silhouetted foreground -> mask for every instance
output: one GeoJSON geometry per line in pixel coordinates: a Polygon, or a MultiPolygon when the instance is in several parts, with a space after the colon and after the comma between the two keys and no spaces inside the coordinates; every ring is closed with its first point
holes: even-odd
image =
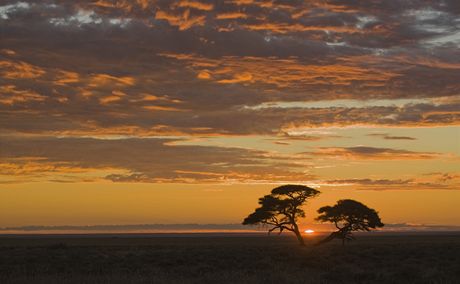
{"type": "MultiPolygon", "coordinates": [[[[320,191],[303,185],[297,185],[289,184],[276,187],[268,194],[259,199],[259,207],[241,222],[244,225],[261,225],[269,227],[268,233],[278,230],[279,232],[288,231],[294,233],[300,245],[305,246],[298,224],[299,219],[306,217],[305,212],[302,207],[306,204],[308,200],[315,197],[321,193],[320,191]]],[[[352,232],[357,231],[368,231],[384,226],[380,219],[378,212],[357,201],[349,199],[339,200],[334,206],[324,206],[318,210],[319,215],[316,220],[322,222],[333,223],[338,230],[332,233],[327,237],[319,241],[317,244],[323,244],[331,241],[335,239],[341,239],[344,246],[345,241],[350,241],[355,239],[352,232]]]]}
{"type": "Polygon", "coordinates": [[[124,238],[102,237],[96,238],[55,238],[26,239],[0,237],[0,283],[168,283],[457,283],[460,277],[460,233],[448,235],[376,236],[360,236],[360,242],[354,242],[343,248],[339,240],[320,246],[311,246],[320,239],[306,238],[306,247],[300,248],[294,236],[186,237],[124,238]]]}
{"type": "Polygon", "coordinates": [[[259,203],[260,207],[256,208],[255,211],[243,220],[243,225],[266,225],[272,227],[268,230],[269,234],[273,231],[278,230],[280,234],[285,230],[294,233],[300,245],[304,246],[305,244],[297,223],[299,218],[305,217],[305,211],[301,208],[307,201],[320,193],[319,191],[309,187],[301,185],[283,185],[273,189],[269,195],[266,195],[259,199],[259,203]]]}
{"type": "Polygon", "coordinates": [[[333,223],[337,229],[337,230],[319,242],[318,244],[323,244],[331,241],[335,239],[342,239],[342,245],[344,245],[346,241],[355,240],[352,232],[357,231],[369,231],[376,228],[385,226],[380,219],[378,213],[374,210],[357,201],[349,199],[342,200],[339,200],[335,206],[324,206],[318,210],[319,215],[316,219],[316,221],[333,223]]]}

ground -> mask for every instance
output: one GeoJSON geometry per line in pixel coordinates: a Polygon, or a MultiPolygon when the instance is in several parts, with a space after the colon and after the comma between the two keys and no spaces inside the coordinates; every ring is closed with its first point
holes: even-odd
{"type": "Polygon", "coordinates": [[[98,236],[46,236],[38,237],[0,236],[0,283],[184,283],[401,283],[460,283],[460,233],[404,235],[386,235],[375,233],[368,236],[359,236],[357,240],[342,247],[339,241],[316,247],[312,245],[319,238],[311,237],[306,238],[307,246],[303,248],[298,245],[295,239],[289,236],[219,235],[138,235],[129,237],[120,235],[98,236]]]}

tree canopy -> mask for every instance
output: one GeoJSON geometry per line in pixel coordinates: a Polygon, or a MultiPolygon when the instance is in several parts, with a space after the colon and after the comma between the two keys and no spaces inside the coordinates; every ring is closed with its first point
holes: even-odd
{"type": "Polygon", "coordinates": [[[254,212],[244,219],[243,225],[255,225],[259,224],[273,226],[269,229],[269,233],[275,230],[279,230],[280,233],[285,230],[293,232],[295,234],[301,245],[304,245],[303,239],[300,233],[297,223],[297,219],[305,217],[305,213],[302,207],[306,202],[308,198],[312,198],[319,194],[320,192],[312,188],[301,185],[284,185],[273,189],[269,195],[266,195],[259,199],[259,203],[260,207],[256,208],[254,212]]]}
{"type": "Polygon", "coordinates": [[[315,220],[322,222],[329,222],[334,224],[338,231],[332,233],[332,234],[320,242],[321,243],[327,242],[335,238],[343,239],[342,240],[343,245],[346,240],[353,240],[352,231],[368,231],[384,226],[380,219],[378,212],[357,201],[349,199],[343,199],[345,200],[340,200],[333,206],[327,206],[321,207],[318,211],[319,215],[315,220]]]}

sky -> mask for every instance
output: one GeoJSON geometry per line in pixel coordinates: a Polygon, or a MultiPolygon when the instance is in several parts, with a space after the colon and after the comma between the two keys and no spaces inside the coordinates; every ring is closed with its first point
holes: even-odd
{"type": "Polygon", "coordinates": [[[308,204],[307,217],[300,226],[315,227],[314,217],[318,208],[344,198],[353,198],[375,208],[386,224],[460,226],[460,21],[460,2],[456,0],[366,1],[336,0],[286,1],[266,0],[178,1],[144,0],[77,0],[73,1],[3,0],[0,4],[0,227],[28,226],[162,224],[237,224],[256,207],[258,198],[280,184],[302,184],[317,188],[322,194],[308,204]]]}

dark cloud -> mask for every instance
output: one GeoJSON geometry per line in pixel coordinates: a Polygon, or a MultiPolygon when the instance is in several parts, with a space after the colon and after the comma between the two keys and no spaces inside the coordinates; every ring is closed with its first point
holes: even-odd
{"type": "Polygon", "coordinates": [[[335,157],[341,157],[349,159],[360,159],[383,160],[408,160],[429,159],[433,159],[442,157],[442,155],[438,153],[430,152],[419,152],[399,149],[385,148],[372,147],[362,146],[358,146],[354,147],[319,147],[316,151],[308,153],[316,156],[335,157]]]}
{"type": "Polygon", "coordinates": [[[342,125],[364,123],[391,125],[458,125],[458,103],[413,105],[401,108],[395,107],[375,108],[291,109],[248,110],[242,107],[277,101],[309,101],[343,99],[380,99],[453,97],[459,94],[458,78],[460,66],[458,49],[424,43],[421,39],[415,44],[391,48],[383,46],[370,48],[348,43],[349,32],[339,32],[340,38],[328,39],[324,35],[337,34],[324,27],[355,25],[363,22],[370,26],[376,19],[360,14],[382,12],[378,19],[389,12],[407,15],[412,23],[418,19],[436,27],[436,19],[448,20],[444,6],[419,3],[407,3],[399,8],[389,5],[366,5],[327,3],[313,3],[314,9],[306,9],[300,4],[289,5],[273,3],[265,6],[218,3],[211,8],[198,9],[197,1],[184,5],[150,1],[79,1],[62,3],[31,1],[21,5],[9,0],[3,7],[6,19],[2,19],[2,34],[0,66],[1,81],[0,104],[8,129],[22,131],[83,132],[103,128],[110,134],[127,127],[138,132],[155,132],[151,127],[168,127],[175,132],[191,133],[248,134],[273,133],[288,124],[317,126],[335,123],[342,125]],[[215,14],[240,11],[257,20],[297,27],[299,23],[318,30],[293,31],[288,34],[244,28],[252,22],[245,18],[236,18],[231,21],[247,21],[231,24],[231,31],[219,31],[215,14]],[[171,9],[198,15],[206,14],[206,24],[182,30],[165,20],[150,20],[157,9],[171,9]],[[229,122],[229,117],[258,121],[254,124],[229,122]],[[267,10],[271,11],[267,17],[261,17],[267,10]]]}
{"type": "Polygon", "coordinates": [[[90,177],[80,177],[75,175],[92,171],[100,171],[99,176],[115,182],[180,182],[191,183],[214,182],[236,182],[282,180],[305,180],[312,176],[305,173],[306,164],[299,169],[302,159],[291,162],[288,157],[278,156],[269,152],[236,148],[175,145],[176,140],[155,138],[133,139],[115,139],[109,140],[85,138],[33,138],[15,138],[7,137],[0,140],[1,151],[2,175],[19,176],[28,176],[33,179],[55,180],[57,175],[61,180],[70,181],[84,181],[90,177]]]}
{"type": "MultiPolygon", "coordinates": [[[[2,150],[2,158],[43,157],[47,160],[9,161],[9,171],[26,174],[41,166],[48,172],[82,171],[86,168],[107,169],[106,179],[117,181],[159,182],[165,180],[215,180],[222,177],[239,180],[274,179],[269,172],[278,172],[281,180],[305,180],[287,161],[274,163],[264,152],[222,147],[174,146],[161,139],[119,139],[129,137],[240,135],[272,135],[279,145],[293,139],[318,140],[326,137],[291,135],[293,131],[306,128],[349,125],[425,127],[459,124],[460,91],[459,8],[457,1],[247,1],[85,0],[71,1],[5,0],[0,5],[0,115],[0,141],[8,150],[2,150]],[[410,103],[380,106],[300,107],[301,103],[343,99],[355,101],[407,99],[410,103]],[[262,107],[265,103],[300,102],[289,107],[262,107]],[[19,140],[13,135],[33,135],[47,137],[19,140]],[[87,136],[119,140],[102,140],[83,138],[87,136]],[[46,136],[75,138],[55,139],[46,136]]],[[[435,158],[437,154],[357,147],[353,148],[334,148],[335,154],[356,157],[435,158]]],[[[385,135],[384,139],[410,139],[410,137],[385,135]]],[[[329,155],[324,147],[317,155],[329,155]]],[[[70,179],[54,178],[56,182],[70,179]]]]}
{"type": "MultiPolygon", "coordinates": [[[[62,104],[55,98],[50,99],[25,91],[28,97],[15,98],[8,94],[0,99],[7,102],[12,101],[16,103],[1,105],[0,128],[7,132],[15,132],[76,135],[132,135],[141,136],[164,135],[237,135],[256,134],[285,135],[297,129],[314,127],[358,125],[405,126],[428,126],[455,125],[459,123],[458,103],[439,104],[411,104],[399,107],[395,106],[383,107],[342,107],[308,108],[292,107],[288,108],[274,107],[256,109],[243,107],[235,107],[225,110],[199,110],[191,108],[183,109],[184,103],[167,96],[144,95],[131,99],[126,95],[115,93],[104,98],[108,101],[98,100],[81,101],[75,100],[62,104]],[[36,110],[30,110],[31,105],[35,106],[36,110]]],[[[318,137],[304,137],[304,139],[316,140],[318,137]]],[[[301,137],[290,137],[295,140],[301,137]]]]}
{"type": "Polygon", "coordinates": [[[372,133],[367,135],[367,136],[376,137],[380,137],[387,140],[417,140],[416,138],[407,136],[393,136],[388,134],[382,133],[372,133]]]}
{"type": "Polygon", "coordinates": [[[432,46],[424,41],[451,35],[452,31],[441,32],[444,28],[455,26],[455,15],[440,6],[415,1],[398,7],[384,4],[370,5],[319,3],[286,5],[273,3],[265,6],[253,5],[232,5],[226,2],[200,4],[207,8],[201,9],[198,1],[179,2],[145,1],[77,1],[67,4],[35,1],[24,8],[10,9],[7,19],[3,19],[3,47],[15,51],[17,60],[7,62],[17,65],[21,62],[47,70],[38,82],[14,81],[19,89],[36,88],[46,96],[53,91],[68,96],[84,92],[102,96],[109,95],[114,89],[87,85],[88,77],[102,73],[118,77],[131,76],[137,83],[126,87],[128,96],[135,96],[141,92],[156,90],[178,98],[195,107],[225,108],[235,104],[251,104],[273,100],[323,100],[346,96],[359,99],[368,98],[431,97],[458,95],[459,86],[456,80],[460,66],[458,49],[432,46]],[[81,77],[67,87],[53,85],[59,70],[75,73],[81,77]],[[246,18],[232,19],[232,23],[221,24],[216,18],[220,13],[238,12],[247,14],[246,18]],[[409,37],[420,34],[411,25],[429,23],[428,29],[439,30],[409,41],[409,37]],[[184,19],[166,18],[151,20],[160,12],[178,17],[188,13],[184,19]],[[397,31],[382,27],[386,22],[408,32],[397,31]],[[362,40],[372,40],[374,47],[360,46],[362,40]],[[165,53],[173,55],[187,55],[180,59],[160,56],[165,53]],[[392,43],[395,47],[385,46],[392,42],[391,36],[405,41],[392,43]],[[207,81],[196,77],[204,72],[210,75],[207,81]],[[231,31],[218,31],[227,25],[231,31]],[[205,22],[193,20],[204,16],[205,22]],[[360,26],[375,25],[369,30],[360,26]],[[280,27],[288,31],[279,34],[280,27]],[[388,14],[394,14],[393,18],[387,20],[388,14]],[[379,38],[384,45],[378,46],[379,38]],[[223,82],[232,83],[223,87],[223,82]]]}

